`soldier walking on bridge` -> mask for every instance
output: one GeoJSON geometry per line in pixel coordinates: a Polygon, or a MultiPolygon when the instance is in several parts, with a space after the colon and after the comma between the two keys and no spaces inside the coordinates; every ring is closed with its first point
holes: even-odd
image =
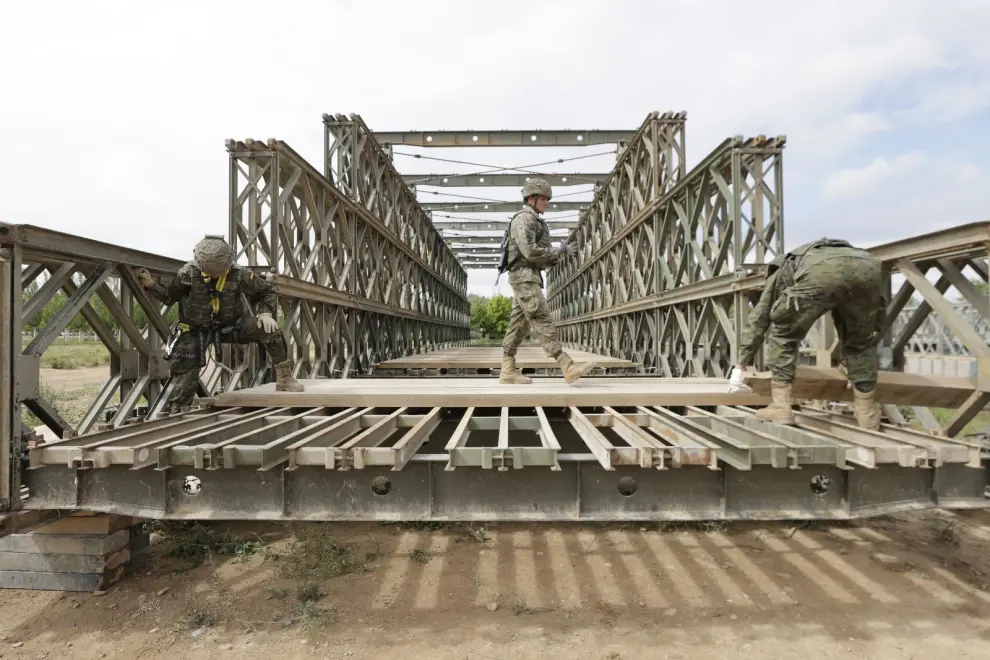
{"type": "Polygon", "coordinates": [[[256,343],[264,347],[271,356],[277,375],[276,390],[298,392],[304,389],[292,376],[293,362],[287,358],[287,347],[274,317],[276,310],[276,289],[273,283],[234,263],[232,249],[222,236],[208,235],[194,247],[194,260],[183,265],[167,286],[156,282],[147,269],[139,269],[135,276],[148,293],[166,305],[179,304],[178,336],[171,348],[169,373],[176,383],[167,407],[168,412],[176,412],[191,405],[198,387],[200,369],[204,366],[207,349],[213,345],[218,356],[221,342],[256,343]],[[258,316],[252,315],[241,299],[243,293],[257,306],[258,316]]]}
{"type": "Polygon", "coordinates": [[[513,305],[507,330],[503,342],[503,358],[499,382],[509,384],[530,384],[532,379],[522,375],[516,364],[515,356],[518,348],[531,330],[537,335],[546,354],[556,361],[568,383],[572,383],[596,367],[596,362],[576,364],[564,350],[558,338],[543,290],[542,270],[557,264],[561,257],[574,251],[573,244],[568,240],[555,249],[551,244],[549,227],[540,216],[546,209],[552,195],[551,185],[543,179],[533,178],[524,185],[522,192],[525,207],[513,216],[508,229],[506,265],[509,272],[509,282],[513,292],[513,305]]]}
{"type": "Polygon", "coordinates": [[[767,363],[772,375],[772,404],[756,413],[760,419],[793,425],[791,384],[795,376],[798,346],[817,319],[827,312],[831,313],[839,338],[848,379],[853,384],[855,416],[860,427],[876,430],[880,423],[880,410],[874,397],[878,367],[877,348],[885,316],[882,282],[881,265],[866,252],[842,240],[824,238],[803,245],[775,259],[769,266],[768,277],[759,301],[752,311],[739,348],[739,367],[744,368],[752,363],[769,328],[767,363]]]}

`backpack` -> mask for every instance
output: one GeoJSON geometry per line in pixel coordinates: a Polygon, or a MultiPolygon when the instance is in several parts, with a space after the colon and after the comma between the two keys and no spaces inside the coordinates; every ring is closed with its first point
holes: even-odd
{"type": "Polygon", "coordinates": [[[508,253],[509,247],[509,241],[512,221],[523,212],[520,211],[510,217],[508,225],[503,235],[501,245],[501,256],[497,271],[497,276],[495,281],[496,287],[502,273],[507,272],[512,265],[509,261],[508,253]]]}

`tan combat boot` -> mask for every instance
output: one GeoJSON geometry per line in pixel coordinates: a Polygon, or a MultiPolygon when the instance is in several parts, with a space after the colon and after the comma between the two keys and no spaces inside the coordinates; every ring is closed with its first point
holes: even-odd
{"type": "Polygon", "coordinates": [[[790,383],[782,383],[775,381],[771,381],[771,390],[772,402],[770,406],[757,411],[756,416],[762,420],[775,422],[787,425],[794,425],[794,420],[791,405],[791,387],[790,383]]]}
{"type": "Polygon", "coordinates": [[[878,430],[881,422],[881,410],[879,405],[875,401],[875,390],[873,391],[864,393],[853,387],[854,397],[854,413],[858,423],[861,428],[873,430],[878,430]]]}
{"type": "Polygon", "coordinates": [[[567,383],[573,383],[598,366],[596,362],[591,362],[579,364],[575,363],[567,353],[563,352],[555,359],[560,368],[564,376],[567,383]]]}
{"type": "Polygon", "coordinates": [[[275,391],[299,392],[304,391],[304,387],[292,376],[293,361],[290,359],[274,365],[277,377],[275,391]]]}
{"type": "Polygon", "coordinates": [[[499,383],[504,384],[528,384],[532,383],[532,379],[523,375],[516,365],[515,356],[510,356],[504,355],[502,361],[499,383]]]}

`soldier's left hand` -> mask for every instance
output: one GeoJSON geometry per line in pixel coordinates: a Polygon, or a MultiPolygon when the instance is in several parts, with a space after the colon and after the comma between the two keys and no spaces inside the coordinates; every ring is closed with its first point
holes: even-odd
{"type": "Polygon", "coordinates": [[[258,327],[267,333],[272,333],[278,330],[278,324],[271,314],[266,312],[258,315],[257,319],[258,321],[258,327]]]}

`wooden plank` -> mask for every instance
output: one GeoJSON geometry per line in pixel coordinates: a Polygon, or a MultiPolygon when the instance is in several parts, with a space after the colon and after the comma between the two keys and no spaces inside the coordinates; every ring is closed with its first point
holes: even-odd
{"type": "Polygon", "coordinates": [[[0,552],[40,553],[61,554],[92,555],[105,555],[128,544],[131,538],[131,533],[129,529],[125,529],[107,536],[83,535],[39,535],[31,533],[19,534],[12,534],[0,539],[0,552]]]}
{"type": "Polygon", "coordinates": [[[85,517],[69,516],[34,529],[31,533],[36,534],[110,535],[140,523],[143,519],[136,517],[107,514],[97,516],[85,517]]]}
{"type": "Polygon", "coordinates": [[[37,553],[15,552],[0,552],[0,571],[28,571],[62,573],[100,573],[107,569],[112,569],[128,561],[131,557],[131,547],[122,547],[104,555],[37,553]]]}
{"type": "MultiPolygon", "coordinates": [[[[224,407],[302,406],[433,407],[560,407],[583,406],[712,406],[725,405],[764,406],[770,402],[770,373],[748,375],[746,382],[754,391],[749,393],[728,393],[728,380],[719,378],[584,378],[570,385],[562,379],[541,379],[529,385],[504,385],[492,378],[421,379],[415,378],[382,379],[378,378],[301,380],[307,389],[303,392],[276,392],[273,384],[222,393],[215,398],[215,405],[224,407]]],[[[975,383],[969,379],[930,376],[892,372],[880,372],[876,394],[879,403],[955,408],[962,406],[975,389],[975,383]]],[[[837,370],[799,366],[793,388],[794,400],[808,399],[852,401],[852,391],[846,388],[846,378],[837,370]]]]}
{"type": "Polygon", "coordinates": [[[769,394],[729,394],[727,379],[585,378],[572,385],[561,379],[550,379],[526,385],[504,385],[492,378],[476,378],[438,379],[394,378],[301,380],[307,390],[303,392],[276,392],[273,384],[222,393],[215,398],[215,405],[226,407],[282,405],[286,406],[449,407],[558,407],[614,405],[765,405],[769,403],[769,394]]]}
{"type": "MultiPolygon", "coordinates": [[[[943,377],[885,371],[879,371],[876,392],[877,402],[932,407],[957,408],[962,406],[975,389],[975,382],[967,378],[943,377]]],[[[821,369],[798,365],[795,381],[792,386],[792,398],[835,401],[853,401],[853,391],[847,388],[847,379],[838,369],[821,369]]],[[[770,372],[761,372],[752,376],[747,376],[745,382],[758,394],[770,396],[770,372]]]]}
{"type": "MultiPolygon", "coordinates": [[[[467,347],[446,349],[438,351],[403,357],[381,362],[376,365],[379,369],[415,369],[440,368],[463,369],[467,368],[488,369],[500,369],[503,353],[501,347],[467,347]]],[[[558,369],[558,364],[539,347],[519,347],[516,357],[517,366],[526,369],[558,369]]],[[[601,368],[633,368],[637,364],[631,361],[592,353],[584,351],[568,349],[567,351],[576,362],[596,361],[601,368]]]]}

